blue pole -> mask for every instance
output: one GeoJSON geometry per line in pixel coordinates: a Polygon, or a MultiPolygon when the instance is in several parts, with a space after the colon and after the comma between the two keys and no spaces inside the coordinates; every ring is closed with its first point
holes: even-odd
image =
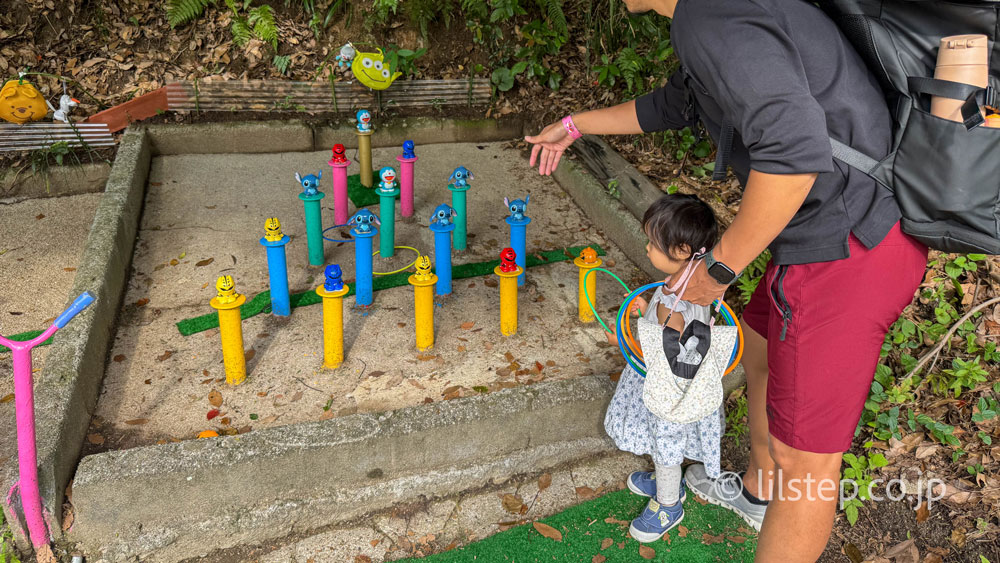
{"type": "Polygon", "coordinates": [[[355,243],[356,255],[355,259],[356,275],[356,306],[370,306],[373,302],[373,287],[372,250],[373,244],[372,239],[378,234],[378,230],[373,226],[369,232],[360,232],[356,228],[351,230],[351,234],[355,237],[355,243]]]}
{"type": "Polygon", "coordinates": [[[291,239],[288,235],[283,235],[281,239],[276,241],[268,241],[265,236],[260,239],[260,243],[266,248],[270,287],[272,314],[278,316],[290,316],[290,299],[287,272],[286,252],[284,246],[289,243],[291,239]]]}
{"type": "Polygon", "coordinates": [[[440,223],[436,222],[430,225],[431,230],[435,233],[434,255],[435,259],[435,272],[438,277],[435,294],[437,295],[449,295],[452,291],[452,279],[451,232],[455,230],[456,226],[453,222],[442,226],[440,223]]]}
{"type": "MultiPolygon", "coordinates": [[[[516,220],[509,216],[505,220],[510,226],[510,247],[514,249],[516,256],[515,262],[524,270],[526,270],[526,226],[531,222],[530,218],[526,216],[521,220],[516,220]]],[[[525,274],[522,273],[518,278],[518,287],[523,286],[525,282],[525,274]]]]}

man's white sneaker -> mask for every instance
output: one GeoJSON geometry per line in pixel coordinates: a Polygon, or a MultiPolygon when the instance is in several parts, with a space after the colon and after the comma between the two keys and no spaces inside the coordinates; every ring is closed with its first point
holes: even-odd
{"type": "Polygon", "coordinates": [[[709,478],[703,464],[692,464],[685,470],[685,479],[688,487],[700,498],[711,503],[731,510],[743,518],[746,523],[759,531],[763,522],[768,503],[752,496],[743,488],[742,474],[725,472],[717,479],[709,478]]]}

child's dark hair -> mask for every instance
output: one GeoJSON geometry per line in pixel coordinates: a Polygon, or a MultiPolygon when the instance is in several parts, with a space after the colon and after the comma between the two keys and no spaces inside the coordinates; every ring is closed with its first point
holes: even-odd
{"type": "Polygon", "coordinates": [[[718,228],[715,215],[711,207],[695,195],[681,194],[666,194],[656,201],[646,210],[642,222],[642,228],[654,246],[674,260],[682,260],[690,257],[674,255],[683,246],[687,246],[693,254],[703,248],[710,251],[715,245],[718,238],[718,228]]]}

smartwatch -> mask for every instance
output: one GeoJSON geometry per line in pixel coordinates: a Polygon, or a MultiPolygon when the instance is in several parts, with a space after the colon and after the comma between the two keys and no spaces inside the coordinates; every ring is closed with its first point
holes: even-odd
{"type": "Polygon", "coordinates": [[[711,249],[704,257],[705,262],[709,275],[720,284],[725,285],[730,285],[737,280],[739,274],[735,272],[725,264],[714,259],[711,249]]]}

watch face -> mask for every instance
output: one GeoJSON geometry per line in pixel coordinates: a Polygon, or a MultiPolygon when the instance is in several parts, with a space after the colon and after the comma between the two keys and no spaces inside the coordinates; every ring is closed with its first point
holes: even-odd
{"type": "Polygon", "coordinates": [[[728,285],[736,278],[736,274],[726,266],[720,262],[716,262],[708,269],[708,273],[717,281],[721,284],[728,285]]]}

